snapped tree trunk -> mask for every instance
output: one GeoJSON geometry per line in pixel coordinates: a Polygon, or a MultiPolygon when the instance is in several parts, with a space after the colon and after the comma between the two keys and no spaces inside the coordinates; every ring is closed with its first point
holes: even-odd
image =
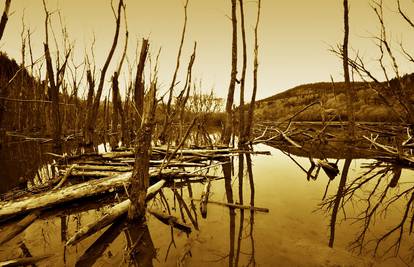
{"type": "Polygon", "coordinates": [[[145,64],[147,57],[148,53],[149,45],[148,39],[143,39],[142,42],[141,50],[139,59],[139,63],[137,69],[135,82],[133,96],[134,94],[134,100],[137,113],[138,122],[135,127],[140,127],[142,119],[144,107],[144,89],[145,91],[144,84],[143,75],[145,64]]]}
{"type": "Polygon", "coordinates": [[[232,132],[232,111],[234,99],[234,94],[237,76],[237,9],[237,4],[236,0],[231,0],[232,6],[232,62],[231,75],[226,104],[226,118],[221,140],[225,145],[229,145],[232,132]]]}
{"type": "Polygon", "coordinates": [[[131,181],[131,191],[130,195],[131,203],[128,213],[128,219],[131,221],[141,220],[145,214],[146,202],[145,203],[146,194],[149,184],[149,171],[151,152],[151,148],[152,134],[155,122],[156,100],[156,82],[152,82],[150,92],[149,91],[150,97],[148,105],[148,110],[145,115],[142,125],[138,130],[138,135],[136,140],[135,157],[135,162],[132,180],[131,181]]]}

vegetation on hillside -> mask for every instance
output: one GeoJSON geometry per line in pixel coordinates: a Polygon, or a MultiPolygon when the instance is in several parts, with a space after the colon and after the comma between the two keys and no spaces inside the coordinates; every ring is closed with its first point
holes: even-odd
{"type": "MultiPolygon", "coordinates": [[[[311,121],[332,120],[336,121],[347,120],[346,109],[346,98],[345,83],[341,82],[332,83],[328,82],[316,83],[301,85],[257,102],[255,115],[257,120],[264,120],[281,121],[290,117],[307,106],[316,103],[295,117],[295,120],[302,121],[311,121]]],[[[376,121],[399,122],[399,114],[401,108],[395,104],[393,108],[386,105],[380,95],[375,90],[382,90],[372,83],[360,82],[354,82],[352,85],[355,91],[356,97],[353,102],[356,121],[376,121]]],[[[402,78],[410,97],[409,101],[414,102],[414,74],[410,74],[402,78]]],[[[397,88],[396,79],[389,81],[390,86],[397,88]]],[[[382,91],[382,95],[392,95],[393,91],[386,92],[382,91]]]]}

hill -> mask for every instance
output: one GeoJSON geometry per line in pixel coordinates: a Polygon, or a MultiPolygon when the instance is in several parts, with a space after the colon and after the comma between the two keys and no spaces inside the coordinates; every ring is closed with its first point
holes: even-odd
{"type": "MultiPolygon", "coordinates": [[[[306,84],[295,87],[262,100],[257,101],[256,105],[255,116],[256,120],[265,120],[280,121],[290,117],[307,106],[315,102],[321,102],[310,107],[296,117],[295,120],[300,121],[319,121],[324,118],[338,121],[347,119],[346,110],[346,98],[345,83],[341,82],[334,83],[328,82],[320,82],[318,83],[306,84]]],[[[356,82],[352,83],[356,96],[353,101],[354,107],[355,117],[357,121],[399,121],[398,113],[402,112],[399,104],[393,103],[393,109],[387,106],[377,91],[381,91],[381,95],[391,99],[396,98],[391,96],[393,92],[383,92],[384,88],[393,88],[397,90],[397,80],[393,78],[387,86],[381,86],[365,82],[356,82]]],[[[404,76],[401,80],[407,93],[410,101],[414,106],[414,74],[404,76]]]]}

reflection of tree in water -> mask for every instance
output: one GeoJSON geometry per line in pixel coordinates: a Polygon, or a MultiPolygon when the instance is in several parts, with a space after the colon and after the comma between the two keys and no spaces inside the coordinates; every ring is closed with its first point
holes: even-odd
{"type": "MultiPolygon", "coordinates": [[[[42,214],[43,220],[40,224],[43,237],[42,241],[44,248],[39,251],[50,252],[50,247],[57,257],[64,261],[59,264],[76,264],[76,266],[93,266],[101,263],[118,262],[122,260],[122,265],[143,266],[150,266],[158,253],[158,260],[171,262],[176,260],[183,264],[191,257],[195,242],[200,242],[198,230],[209,233],[209,228],[202,229],[202,224],[199,207],[194,204],[199,200],[193,198],[200,187],[199,183],[194,193],[195,183],[205,182],[207,178],[190,180],[183,179],[175,181],[173,186],[168,186],[162,189],[156,197],[148,203],[147,215],[165,224],[159,227],[164,234],[163,239],[168,242],[156,253],[151,236],[146,225],[131,225],[126,223],[124,218],[114,221],[108,228],[101,231],[98,228],[70,246],[65,245],[72,236],[86,226],[88,221],[104,217],[106,211],[112,207],[114,196],[121,202],[124,197],[123,192],[118,192],[114,195],[102,196],[102,198],[85,199],[81,201],[56,209],[45,210],[42,214]],[[78,247],[77,242],[82,242],[83,238],[92,237],[93,233],[95,237],[91,243],[84,243],[78,247]],[[52,228],[50,223],[58,228],[52,228]],[[118,246],[122,242],[122,247],[118,246]]],[[[229,209],[229,227],[227,232],[230,240],[228,254],[222,257],[218,261],[228,260],[229,266],[236,266],[240,265],[255,266],[254,219],[254,212],[252,208],[248,219],[248,211],[244,211],[241,207],[248,201],[246,197],[250,194],[250,206],[254,207],[255,188],[253,179],[252,162],[249,154],[234,158],[239,168],[234,170],[232,158],[225,158],[219,165],[223,167],[226,201],[217,203],[227,206],[223,209],[229,209]],[[227,203],[233,203],[236,207],[229,207],[227,203]],[[250,188],[246,185],[248,180],[250,184],[250,188]]],[[[201,176],[216,177],[207,173],[213,169],[206,168],[201,176]]],[[[213,210],[215,204],[211,203],[209,207],[213,210]]],[[[33,252],[39,254],[37,247],[33,252]]],[[[34,244],[28,244],[30,250],[34,244]]],[[[214,172],[221,170],[215,167],[214,172]]],[[[208,260],[217,261],[217,259],[212,258],[208,260]]],[[[208,220],[202,222],[209,224],[208,220]]],[[[199,260],[199,255],[195,260],[199,260]]]]}
{"type": "Polygon", "coordinates": [[[346,183],[347,177],[347,173],[351,159],[346,159],[338,188],[336,194],[328,197],[321,202],[319,207],[327,212],[331,212],[330,236],[329,245],[333,246],[338,213],[341,210],[345,219],[347,219],[346,208],[349,206],[358,207],[358,212],[352,220],[361,227],[355,238],[350,244],[350,248],[357,251],[361,254],[365,251],[372,249],[373,256],[381,254],[385,255],[391,252],[397,257],[404,238],[404,234],[411,234],[413,230],[414,220],[413,210],[414,208],[414,187],[409,183],[399,183],[402,171],[402,167],[395,164],[386,163],[379,161],[371,163],[366,166],[368,169],[356,178],[348,177],[349,182],[346,183]],[[400,210],[397,221],[393,223],[391,227],[375,236],[371,237],[370,229],[376,224],[378,218],[383,222],[390,211],[400,210]]]}
{"type": "MultiPolygon", "coordinates": [[[[239,227],[237,235],[237,244],[235,244],[236,238],[236,209],[229,206],[229,252],[228,256],[229,260],[229,266],[240,266],[240,255],[250,255],[249,261],[247,262],[247,266],[256,266],[255,255],[254,234],[254,211],[252,208],[250,214],[249,227],[246,231],[245,226],[245,213],[244,209],[240,209],[239,214],[239,227]],[[243,243],[242,240],[248,238],[250,242],[251,250],[250,254],[242,251],[242,247],[243,243]],[[247,237],[242,235],[247,231],[247,237]]],[[[234,199],[232,185],[232,178],[231,174],[232,170],[232,166],[230,162],[223,165],[223,172],[225,179],[225,185],[227,200],[228,203],[234,203],[234,199]]],[[[244,160],[244,155],[240,154],[238,158],[238,197],[239,199],[238,204],[243,205],[244,203],[243,195],[244,191],[243,184],[245,171],[244,160]]],[[[250,185],[250,206],[254,208],[254,201],[255,193],[252,166],[252,161],[250,155],[246,153],[247,173],[250,185]]]]}

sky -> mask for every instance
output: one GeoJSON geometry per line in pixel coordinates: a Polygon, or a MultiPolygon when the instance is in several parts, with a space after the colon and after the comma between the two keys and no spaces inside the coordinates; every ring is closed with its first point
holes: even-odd
{"type": "MultiPolygon", "coordinates": [[[[259,55],[258,100],[301,84],[330,80],[332,76],[335,81],[343,81],[342,62],[329,49],[343,42],[343,11],[342,0],[262,0],[262,9],[259,28],[259,55]]],[[[226,97],[229,82],[231,63],[231,0],[190,0],[188,10],[188,22],[179,75],[180,85],[184,84],[187,65],[195,42],[197,42],[197,55],[192,76],[205,92],[213,89],[218,97],[226,97]]],[[[130,38],[127,57],[133,62],[142,38],[149,38],[152,58],[161,47],[159,77],[161,91],[167,90],[173,74],[184,18],[184,0],[125,0],[127,8],[127,21],[130,38]]],[[[74,44],[73,56],[74,64],[81,64],[85,57],[85,51],[89,52],[94,36],[96,40],[94,49],[97,71],[102,67],[112,43],[115,27],[115,22],[109,0],[45,0],[50,11],[60,10],[63,23],[67,28],[70,42],[74,44]]],[[[12,0],[9,20],[3,37],[0,43],[0,49],[18,62],[22,62],[21,49],[21,35],[23,20],[26,28],[30,28],[34,58],[43,56],[44,26],[45,15],[41,0],[12,0]]],[[[380,27],[371,6],[372,0],[350,0],[350,37],[351,55],[357,53],[364,57],[368,66],[379,78],[384,79],[376,60],[379,54],[373,37],[378,35],[380,27]]],[[[414,41],[414,30],[407,25],[396,12],[397,8],[396,0],[384,0],[387,32],[398,61],[402,74],[414,71],[413,67],[402,55],[397,43],[403,41],[408,50],[414,41]]],[[[245,1],[246,30],[248,49],[248,68],[246,84],[246,97],[250,98],[252,88],[253,32],[258,3],[254,0],[245,1]]],[[[116,52],[107,75],[104,94],[110,89],[110,77],[118,63],[124,43],[124,22],[123,22],[116,52]]],[[[61,28],[57,11],[52,16],[52,26],[59,43],[61,28]]],[[[414,18],[414,4],[409,0],[400,0],[407,12],[414,18]]],[[[125,90],[125,82],[129,78],[126,64],[121,79],[121,91],[125,90]]],[[[241,73],[241,42],[239,44],[239,73],[241,73]]],[[[52,56],[56,57],[56,47],[52,46],[52,56]]],[[[30,59],[26,56],[26,63],[30,59]]]]}

